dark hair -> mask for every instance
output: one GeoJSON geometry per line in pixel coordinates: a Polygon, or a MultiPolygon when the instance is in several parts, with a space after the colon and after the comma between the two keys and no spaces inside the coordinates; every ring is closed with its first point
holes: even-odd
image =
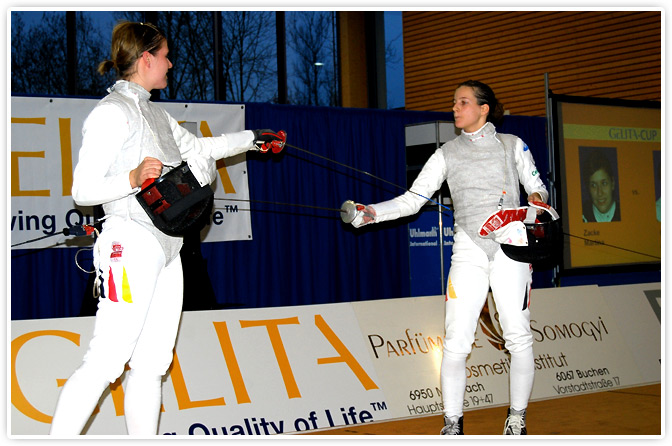
{"type": "Polygon", "coordinates": [[[486,84],[479,81],[469,80],[461,83],[457,88],[464,87],[469,87],[473,89],[474,95],[476,97],[478,105],[482,105],[487,104],[489,107],[489,112],[486,120],[495,124],[499,123],[504,115],[504,106],[497,99],[492,89],[486,84]]]}
{"type": "Polygon", "coordinates": [[[589,182],[591,176],[597,171],[602,170],[606,173],[611,180],[613,180],[614,176],[611,162],[609,160],[604,152],[600,150],[594,150],[589,153],[586,159],[585,165],[585,169],[584,182],[589,182]]]}
{"type": "Polygon", "coordinates": [[[167,39],[164,33],[155,26],[149,23],[121,21],[115,26],[112,33],[111,54],[111,58],[101,62],[98,67],[98,71],[102,76],[114,68],[117,72],[117,79],[127,79],[134,73],[135,67],[135,63],[142,55],[145,51],[155,54],[167,39]]]}

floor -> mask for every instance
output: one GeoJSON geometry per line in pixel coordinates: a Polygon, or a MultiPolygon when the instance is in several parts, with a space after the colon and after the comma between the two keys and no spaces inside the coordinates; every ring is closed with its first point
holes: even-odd
{"type": "MultiPolygon", "coordinates": [[[[664,414],[661,404],[661,384],[621,389],[534,402],[529,403],[527,417],[527,425],[528,435],[549,436],[557,435],[580,436],[610,436],[615,435],[660,436],[664,434],[661,430],[661,421],[664,414]]],[[[426,417],[362,424],[310,433],[304,435],[338,436],[345,435],[424,436],[437,435],[443,425],[442,415],[435,415],[426,417]]],[[[468,411],[464,415],[464,434],[482,436],[501,435],[507,410],[506,406],[468,411]]]]}

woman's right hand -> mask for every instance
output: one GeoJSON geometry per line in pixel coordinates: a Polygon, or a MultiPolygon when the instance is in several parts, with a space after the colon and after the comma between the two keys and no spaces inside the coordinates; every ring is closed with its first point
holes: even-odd
{"type": "Polygon", "coordinates": [[[351,223],[355,228],[358,228],[365,225],[375,222],[376,212],[374,208],[369,205],[365,206],[361,204],[356,204],[357,211],[355,217],[351,223]]]}
{"type": "Polygon", "coordinates": [[[161,174],[163,165],[158,159],[150,157],[145,157],[138,167],[130,171],[129,175],[129,179],[131,187],[134,188],[141,186],[146,180],[158,178],[161,174]]]}

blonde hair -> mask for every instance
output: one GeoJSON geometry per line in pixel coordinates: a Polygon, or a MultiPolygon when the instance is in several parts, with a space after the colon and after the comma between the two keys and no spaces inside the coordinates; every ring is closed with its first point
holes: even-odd
{"type": "Polygon", "coordinates": [[[117,79],[128,79],[135,71],[135,64],[145,51],[155,54],[167,39],[164,33],[155,26],[148,23],[122,21],[115,26],[112,33],[111,52],[111,58],[103,61],[98,65],[98,71],[102,76],[114,68],[117,72],[117,79]]]}

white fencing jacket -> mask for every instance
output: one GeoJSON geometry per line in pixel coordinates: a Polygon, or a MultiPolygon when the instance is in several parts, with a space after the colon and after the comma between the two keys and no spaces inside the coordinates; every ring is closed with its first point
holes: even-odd
{"type": "Polygon", "coordinates": [[[76,203],[83,206],[103,205],[106,216],[115,216],[136,221],[151,231],[163,247],[167,264],[177,256],[182,245],[182,238],[168,236],[157,229],[137,201],[135,194],[141,189],[130,187],[129,172],[134,169],[148,156],[159,159],[164,165],[163,173],[180,164],[185,159],[201,185],[210,184],[216,177],[215,160],[236,155],[252,148],[254,135],[252,131],[235,132],[216,137],[199,138],[184,128],[161,107],[149,101],[150,93],[137,84],[122,79],[109,89],[109,94],[98,103],[84,122],[82,145],[73,178],[72,195],[76,203]]]}
{"type": "Polygon", "coordinates": [[[545,203],[548,198],[548,193],[541,179],[528,146],[517,136],[506,134],[498,134],[491,123],[487,123],[475,133],[462,132],[458,137],[444,144],[434,152],[426,163],[411,187],[407,192],[391,200],[371,205],[376,212],[375,223],[415,214],[428,200],[440,187],[443,181],[447,181],[454,207],[455,230],[463,231],[492,259],[499,246],[498,242],[478,236],[478,231],[483,222],[496,210],[501,203],[502,208],[516,208],[520,206],[519,184],[522,184],[527,194],[539,193],[545,203]]]}

